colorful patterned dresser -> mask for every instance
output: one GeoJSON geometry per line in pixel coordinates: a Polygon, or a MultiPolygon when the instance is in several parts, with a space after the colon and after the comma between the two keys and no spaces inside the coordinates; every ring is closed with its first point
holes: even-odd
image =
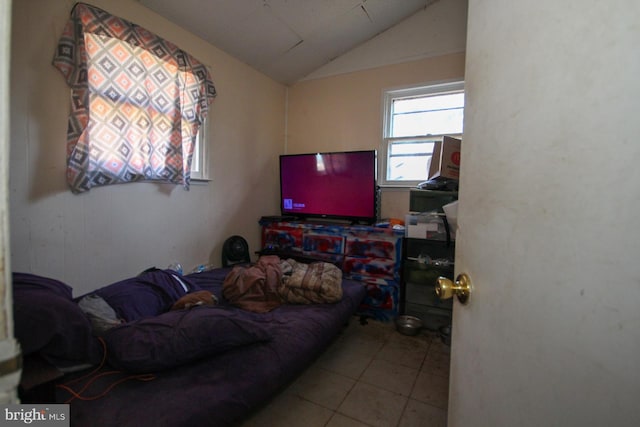
{"type": "Polygon", "coordinates": [[[344,277],[362,281],[367,288],[367,295],[359,310],[360,315],[382,321],[391,321],[398,315],[400,298],[400,280],[402,257],[402,241],[405,231],[369,226],[325,224],[309,222],[288,222],[263,220],[259,221],[262,227],[262,253],[270,253],[279,255],[284,258],[289,257],[303,261],[322,261],[334,263],[342,269],[344,277]]]}

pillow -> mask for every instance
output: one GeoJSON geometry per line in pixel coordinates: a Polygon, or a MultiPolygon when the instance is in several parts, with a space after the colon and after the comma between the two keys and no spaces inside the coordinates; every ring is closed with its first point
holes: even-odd
{"type": "Polygon", "coordinates": [[[143,319],[115,327],[106,332],[103,337],[107,345],[107,357],[110,364],[118,369],[135,373],[149,373],[164,370],[229,350],[233,348],[254,343],[267,341],[271,338],[266,328],[260,323],[243,318],[241,311],[224,309],[218,306],[199,306],[188,310],[170,311],[155,317],[143,319]]]}
{"type": "Polygon", "coordinates": [[[78,304],[79,307],[89,319],[92,325],[95,334],[99,336],[107,330],[124,322],[118,318],[116,313],[111,306],[98,295],[94,294],[90,294],[79,299],[78,304]]]}
{"type": "Polygon", "coordinates": [[[20,291],[37,290],[49,292],[53,296],[57,296],[68,300],[72,300],[72,288],[68,285],[55,279],[49,278],[28,273],[13,272],[12,277],[14,288],[18,285],[20,291]]]}
{"type": "Polygon", "coordinates": [[[62,368],[83,363],[98,363],[102,356],[101,346],[93,335],[91,325],[88,319],[72,299],[72,288],[57,280],[26,273],[13,273],[14,327],[15,337],[20,343],[24,356],[37,353],[56,366],[62,368]]]}

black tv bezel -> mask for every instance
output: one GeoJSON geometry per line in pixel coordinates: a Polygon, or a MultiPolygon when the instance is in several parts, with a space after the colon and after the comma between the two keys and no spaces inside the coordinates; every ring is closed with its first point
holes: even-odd
{"type": "Polygon", "coordinates": [[[282,217],[292,218],[296,220],[325,220],[350,222],[352,224],[373,224],[378,221],[379,207],[379,194],[380,190],[377,184],[377,150],[372,149],[368,150],[359,150],[339,151],[321,152],[288,154],[280,154],[279,161],[280,210],[282,217]],[[323,155],[348,154],[355,154],[357,153],[373,153],[373,165],[374,171],[371,191],[373,191],[373,204],[372,208],[373,216],[359,216],[337,215],[322,213],[293,213],[285,211],[282,190],[282,164],[283,158],[323,155]]]}

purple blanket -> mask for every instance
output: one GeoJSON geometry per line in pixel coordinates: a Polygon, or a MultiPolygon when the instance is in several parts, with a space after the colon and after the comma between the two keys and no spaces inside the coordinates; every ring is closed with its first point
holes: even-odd
{"type": "MultiPolygon", "coordinates": [[[[113,370],[118,361],[125,360],[125,365],[116,367],[125,373],[98,376],[82,394],[86,397],[100,394],[121,379],[130,378],[111,389],[102,397],[93,400],[71,399],[71,425],[78,426],[132,426],[151,425],[155,427],[201,426],[223,426],[234,425],[253,408],[265,402],[306,368],[329,344],[354,314],[366,292],[361,282],[343,280],[343,299],[336,304],[283,305],[267,313],[253,313],[231,306],[222,296],[222,283],[230,268],[185,276],[186,283],[194,289],[209,290],[221,300],[217,307],[199,307],[190,311],[172,312],[142,318],[132,324],[114,328],[103,336],[110,349],[111,363],[101,368],[102,373],[113,370]],[[141,343],[126,343],[125,337],[131,335],[126,327],[144,331],[141,343]],[[176,321],[185,330],[196,330],[196,336],[185,341],[184,332],[176,333],[176,321]],[[132,375],[140,372],[152,373],[154,380],[138,381],[132,375]],[[197,354],[199,349],[194,347],[192,338],[207,348],[206,354],[197,354]],[[115,357],[113,353],[119,348],[126,354],[115,357]],[[149,365],[144,360],[144,352],[149,351],[149,365]],[[163,359],[156,360],[152,354],[163,354],[163,359]],[[199,328],[188,328],[189,323],[203,326],[199,328]],[[188,356],[179,350],[184,347],[188,356]]],[[[55,398],[60,404],[73,397],[67,390],[58,387],[55,398]]],[[[75,377],[67,376],[59,382],[77,389],[88,380],[69,383],[75,377]]],[[[109,292],[101,290],[100,294],[108,298],[109,292]]]]}

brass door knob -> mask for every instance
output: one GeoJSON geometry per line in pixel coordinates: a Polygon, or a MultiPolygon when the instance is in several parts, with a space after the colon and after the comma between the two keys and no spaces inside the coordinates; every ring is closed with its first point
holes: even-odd
{"type": "Polygon", "coordinates": [[[455,294],[460,302],[464,304],[468,303],[471,289],[471,281],[468,275],[464,273],[457,276],[455,283],[451,280],[445,277],[439,277],[436,284],[435,291],[438,297],[443,300],[451,298],[455,294]]]}

